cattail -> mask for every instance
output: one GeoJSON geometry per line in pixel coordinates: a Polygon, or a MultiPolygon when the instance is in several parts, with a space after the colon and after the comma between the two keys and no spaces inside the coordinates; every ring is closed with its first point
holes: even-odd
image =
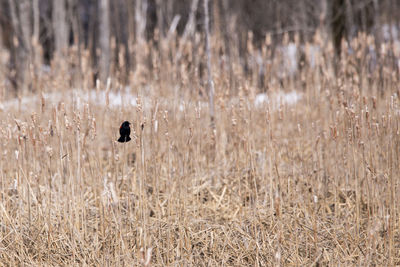
{"type": "Polygon", "coordinates": [[[136,112],[139,113],[141,112],[143,108],[142,107],[142,99],[139,95],[136,99],[136,112]]]}
{"type": "Polygon", "coordinates": [[[374,109],[378,108],[377,107],[377,103],[376,105],[377,100],[376,97],[372,97],[373,110],[374,109]]]}
{"type": "Polygon", "coordinates": [[[338,134],[337,127],[335,124],[334,126],[330,126],[331,132],[331,136],[333,140],[336,140],[338,138],[338,134]]]}
{"type": "Polygon", "coordinates": [[[43,94],[44,93],[39,94],[41,95],[41,112],[43,113],[45,109],[45,98],[43,94]]]}
{"type": "Polygon", "coordinates": [[[75,125],[77,130],[80,131],[81,129],[81,116],[79,111],[74,111],[73,113],[74,117],[73,115],[73,121],[75,125]]]}
{"type": "Polygon", "coordinates": [[[90,136],[91,140],[94,140],[96,137],[96,119],[93,117],[90,122],[90,136]]]}
{"type": "Polygon", "coordinates": [[[53,150],[50,146],[46,146],[45,149],[45,150],[47,154],[50,158],[53,156],[53,150]]]}
{"type": "Polygon", "coordinates": [[[35,127],[37,124],[37,113],[36,112],[32,112],[31,117],[32,122],[35,127]]]}
{"type": "Polygon", "coordinates": [[[54,134],[53,125],[51,120],[49,120],[48,126],[49,124],[48,129],[49,127],[48,133],[49,131],[50,136],[54,136],[54,134]]]}
{"type": "Polygon", "coordinates": [[[67,130],[71,129],[71,125],[69,121],[68,117],[65,113],[64,115],[64,119],[65,127],[67,130]]]}

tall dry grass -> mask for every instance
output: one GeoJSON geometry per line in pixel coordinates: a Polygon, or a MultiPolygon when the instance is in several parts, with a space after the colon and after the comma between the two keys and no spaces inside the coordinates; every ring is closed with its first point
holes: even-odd
{"type": "Polygon", "coordinates": [[[84,55],[81,66],[77,62],[77,48],[71,48],[69,60],[45,73],[31,67],[32,88],[40,101],[10,106],[6,105],[7,84],[2,84],[3,108],[1,112],[0,211],[0,263],[5,266],[78,265],[121,266],[278,266],[342,265],[384,266],[400,264],[399,213],[399,71],[395,64],[399,57],[398,51],[390,44],[380,46],[375,69],[367,52],[369,45],[373,46],[373,38],[362,35],[343,47],[351,46],[353,53],[344,53],[340,61],[335,61],[332,46],[317,35],[313,43],[306,44],[301,70],[294,77],[286,77],[281,66],[284,59],[272,46],[268,36],[260,54],[250,42],[247,61],[248,72],[244,72],[235,47],[231,47],[230,67],[221,41],[213,36],[211,40],[215,89],[215,132],[210,126],[205,85],[205,65],[204,36],[196,35],[195,39],[182,41],[174,36],[156,45],[148,43],[139,48],[148,61],[128,75],[131,93],[137,97],[137,106],[128,105],[132,95],[126,94],[120,108],[100,104],[94,99],[85,102],[83,96],[73,96],[72,87],[118,92],[123,87],[118,82],[122,77],[123,62],[111,68],[114,74],[108,85],[91,83],[90,58],[84,55]],[[296,105],[278,105],[270,103],[257,108],[253,103],[259,88],[260,71],[255,59],[259,55],[265,63],[262,79],[269,94],[282,90],[296,90],[304,96],[296,105]],[[125,120],[131,120],[134,129],[133,140],[125,145],[116,142],[119,124],[125,120]],[[39,96],[47,92],[57,92],[63,96],[61,102],[39,96]],[[320,46],[315,59],[308,51],[314,44],[320,46]]]}

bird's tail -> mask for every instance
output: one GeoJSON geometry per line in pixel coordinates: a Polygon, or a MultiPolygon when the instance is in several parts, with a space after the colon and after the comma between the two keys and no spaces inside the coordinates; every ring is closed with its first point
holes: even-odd
{"type": "Polygon", "coordinates": [[[131,140],[132,139],[128,136],[120,136],[120,138],[116,141],[123,143],[123,142],[127,142],[131,140]]]}

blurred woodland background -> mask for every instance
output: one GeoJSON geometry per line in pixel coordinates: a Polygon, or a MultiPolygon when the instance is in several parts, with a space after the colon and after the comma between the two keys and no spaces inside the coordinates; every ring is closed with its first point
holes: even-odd
{"type": "MultiPolygon", "coordinates": [[[[182,43],[204,37],[204,10],[202,0],[183,1],[173,0],[80,0],[1,0],[0,26],[1,78],[7,88],[15,90],[33,90],[32,80],[55,64],[66,67],[72,84],[82,80],[78,75],[90,68],[92,79],[85,84],[90,87],[98,78],[103,81],[112,74],[123,84],[127,84],[135,71],[151,70],[155,55],[148,49],[160,51],[157,55],[161,61],[173,50],[179,52],[173,63],[179,64],[182,43]],[[162,55],[162,44],[165,39],[168,51],[162,55]],[[151,45],[144,48],[145,43],[151,45]],[[144,68],[137,68],[141,64],[144,68]]],[[[245,73],[249,68],[249,50],[262,53],[262,46],[267,43],[272,49],[272,58],[282,44],[294,43],[297,49],[293,52],[289,46],[286,52],[294,55],[297,59],[301,59],[300,44],[310,41],[317,35],[323,45],[331,43],[337,56],[341,53],[342,39],[350,40],[360,32],[364,32],[373,36],[374,46],[385,41],[397,41],[400,9],[400,2],[396,0],[307,0],[291,1],[255,0],[217,0],[209,2],[211,35],[222,42],[212,46],[213,52],[223,60],[226,68],[232,73],[232,58],[238,59],[245,73]]],[[[265,64],[262,59],[256,60],[259,65],[259,85],[265,89],[263,77],[265,64]]],[[[302,60],[294,60],[292,68],[297,68],[302,60]]],[[[202,61],[198,65],[202,76],[202,61]]]]}

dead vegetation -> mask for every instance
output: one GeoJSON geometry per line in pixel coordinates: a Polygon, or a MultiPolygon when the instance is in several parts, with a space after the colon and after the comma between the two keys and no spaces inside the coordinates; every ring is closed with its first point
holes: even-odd
{"type": "MultiPolygon", "coordinates": [[[[120,108],[96,104],[96,100],[84,101],[70,95],[72,81],[88,91],[91,87],[91,71],[83,59],[83,73],[74,72],[75,48],[71,47],[69,60],[63,68],[51,68],[49,72],[32,71],[32,91],[38,94],[56,91],[64,97],[60,102],[42,97],[39,103],[2,110],[0,140],[1,151],[0,208],[0,262],[7,266],[73,265],[120,266],[124,265],[161,266],[283,266],[340,265],[387,266],[400,264],[399,215],[399,72],[394,59],[399,58],[398,50],[390,44],[381,45],[374,65],[367,51],[372,37],[361,35],[350,43],[353,53],[344,53],[340,61],[335,63],[332,45],[323,43],[316,34],[315,42],[304,47],[319,46],[318,53],[304,55],[301,70],[293,76],[282,76],[280,53],[273,54],[268,37],[260,54],[249,45],[248,71],[244,72],[238,58],[231,58],[232,70],[226,68],[219,38],[211,38],[213,78],[215,85],[215,128],[211,127],[205,85],[204,65],[206,58],[203,46],[204,36],[199,35],[193,40],[167,39],[162,41],[157,49],[150,43],[144,44],[144,54],[152,60],[145,65],[138,66],[129,79],[130,91],[137,96],[136,106],[129,105],[131,99],[124,99],[120,108]],[[294,105],[254,105],[260,82],[259,67],[253,59],[260,56],[265,63],[262,79],[269,93],[296,90],[304,96],[294,105]],[[125,120],[132,121],[134,130],[133,140],[125,145],[116,142],[119,124],[125,120]]],[[[109,85],[97,84],[97,91],[118,92],[122,90],[116,73],[109,85]]],[[[133,97],[122,94],[123,99],[133,97]]]]}

